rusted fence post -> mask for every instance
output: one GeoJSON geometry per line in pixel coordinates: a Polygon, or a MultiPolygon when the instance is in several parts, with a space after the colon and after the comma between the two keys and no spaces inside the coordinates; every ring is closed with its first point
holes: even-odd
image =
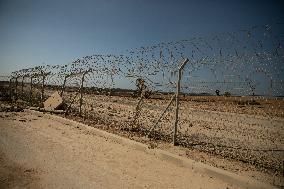
{"type": "Polygon", "coordinates": [[[179,105],[179,100],[180,86],[181,74],[184,67],[189,60],[187,59],[185,59],[180,67],[178,71],[178,76],[176,92],[175,98],[176,96],[176,102],[175,117],[175,121],[173,131],[173,145],[176,145],[176,141],[177,129],[178,121],[179,105]]]}

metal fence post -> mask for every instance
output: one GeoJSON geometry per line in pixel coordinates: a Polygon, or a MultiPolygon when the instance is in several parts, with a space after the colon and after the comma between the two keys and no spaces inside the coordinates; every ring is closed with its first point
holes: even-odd
{"type": "Polygon", "coordinates": [[[42,78],[43,76],[42,81],[41,95],[41,99],[43,102],[44,98],[44,93],[45,81],[46,75],[42,70],[42,78]]]}
{"type": "Polygon", "coordinates": [[[60,96],[63,97],[63,93],[64,93],[67,79],[69,75],[65,75],[64,80],[61,91],[60,96]]]}
{"type": "Polygon", "coordinates": [[[175,121],[173,131],[173,145],[176,145],[176,141],[177,129],[178,121],[179,105],[179,99],[180,87],[181,73],[184,67],[189,60],[187,59],[185,60],[184,60],[178,71],[177,90],[176,88],[176,102],[175,117],[175,121]]]}
{"type": "Polygon", "coordinates": [[[31,76],[30,79],[30,98],[29,96],[30,106],[32,103],[32,96],[33,82],[33,76],[31,76]]]}
{"type": "Polygon", "coordinates": [[[140,118],[141,112],[143,101],[145,97],[146,91],[146,87],[144,83],[143,83],[141,87],[141,91],[140,98],[135,109],[135,114],[133,118],[132,126],[131,126],[133,130],[133,128],[137,128],[138,127],[137,123],[139,116],[140,118]]]}
{"type": "Polygon", "coordinates": [[[81,116],[82,115],[82,111],[83,97],[83,87],[85,75],[89,72],[87,71],[83,73],[81,81],[80,92],[80,99],[79,104],[80,102],[79,107],[79,115],[81,116]]]}
{"type": "Polygon", "coordinates": [[[21,95],[24,96],[24,82],[25,76],[22,77],[21,88],[21,95]]]}
{"type": "Polygon", "coordinates": [[[173,95],[168,104],[164,110],[160,115],[158,119],[157,119],[155,123],[151,128],[147,136],[148,137],[150,137],[151,132],[156,128],[159,122],[162,118],[172,103],[175,97],[175,95],[173,95]]]}
{"type": "Polygon", "coordinates": [[[18,77],[16,77],[15,80],[15,100],[19,99],[18,98],[18,93],[17,95],[18,91],[17,89],[18,87],[18,77]]]}
{"type": "Polygon", "coordinates": [[[9,81],[9,89],[10,97],[12,100],[12,78],[13,80],[12,76],[9,81]]]}

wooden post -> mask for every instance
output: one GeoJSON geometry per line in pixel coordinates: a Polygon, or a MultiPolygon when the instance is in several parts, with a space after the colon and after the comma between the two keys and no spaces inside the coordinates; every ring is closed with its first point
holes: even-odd
{"type": "Polygon", "coordinates": [[[175,121],[173,131],[173,145],[176,145],[176,139],[177,129],[178,121],[179,105],[179,99],[180,87],[181,73],[184,67],[189,60],[188,59],[184,60],[184,61],[180,67],[178,71],[178,78],[177,82],[176,95],[175,94],[176,100],[176,104],[175,117],[175,121]]]}

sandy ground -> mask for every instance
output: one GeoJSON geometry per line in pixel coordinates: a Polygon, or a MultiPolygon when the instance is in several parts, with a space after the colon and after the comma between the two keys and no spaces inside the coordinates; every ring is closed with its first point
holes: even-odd
{"type": "MultiPolygon", "coordinates": [[[[240,160],[247,163],[252,164],[265,169],[269,169],[279,172],[283,169],[282,161],[284,156],[284,118],[275,116],[266,116],[263,114],[252,114],[259,107],[249,106],[243,107],[244,111],[238,108],[230,102],[216,106],[215,107],[223,108],[223,111],[211,110],[214,108],[213,104],[210,110],[206,108],[210,107],[209,102],[190,102],[182,101],[180,108],[179,119],[178,136],[180,140],[186,147],[193,148],[206,152],[217,154],[222,156],[240,160]],[[251,114],[245,113],[249,110],[251,114]],[[226,107],[228,111],[225,111],[226,107]]],[[[113,96],[90,95],[85,97],[85,112],[90,115],[92,114],[105,124],[114,125],[116,124],[122,127],[133,118],[135,107],[137,103],[137,99],[113,96]]],[[[154,124],[160,114],[169,102],[165,100],[157,100],[149,99],[144,102],[138,122],[143,127],[149,130],[154,124]]],[[[165,135],[171,136],[174,119],[174,108],[172,105],[170,109],[162,119],[155,131],[165,135]]],[[[283,109],[277,109],[279,113],[283,109]]],[[[258,110],[263,112],[263,109],[258,110]]]]}
{"type": "Polygon", "coordinates": [[[221,188],[237,188],[215,178],[200,174],[192,170],[180,167],[158,159],[154,156],[145,153],[91,134],[79,127],[64,124],[42,117],[37,116],[26,112],[17,113],[13,112],[8,113],[0,112],[0,188],[221,188]]]}
{"type": "MultiPolygon", "coordinates": [[[[284,187],[283,167],[284,147],[284,99],[265,99],[261,97],[243,97],[189,96],[187,100],[181,102],[179,117],[178,137],[179,147],[172,148],[172,128],[174,120],[174,106],[172,105],[155,130],[155,139],[150,139],[145,136],[167,104],[169,100],[155,99],[146,99],[143,104],[141,115],[137,121],[138,129],[142,128],[142,134],[140,131],[136,133],[128,129],[134,116],[135,108],[139,99],[129,97],[85,94],[83,102],[83,119],[74,114],[67,117],[90,125],[137,141],[150,144],[155,147],[163,149],[216,167],[234,172],[240,175],[246,175],[257,179],[280,187],[284,187]],[[257,103],[253,105],[245,103],[250,101],[254,98],[257,103]]],[[[71,100],[70,96],[75,96],[74,92],[68,92],[64,93],[64,100],[71,100]]],[[[72,107],[78,111],[78,95],[72,107]]],[[[47,90],[45,94],[53,94],[53,90],[47,90]]]]}

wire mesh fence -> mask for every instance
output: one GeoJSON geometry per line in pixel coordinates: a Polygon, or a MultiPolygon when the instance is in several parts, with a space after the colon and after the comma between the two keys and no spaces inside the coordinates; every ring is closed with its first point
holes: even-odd
{"type": "Polygon", "coordinates": [[[274,25],[255,26],[245,30],[165,43],[128,50],[121,55],[96,55],[86,56],[66,65],[54,66],[49,65],[20,70],[12,73],[9,82],[10,93],[14,100],[22,99],[28,102],[32,106],[42,106],[42,102],[55,91],[59,91],[65,103],[66,113],[80,116],[92,123],[101,124],[102,129],[113,129],[117,131],[163,141],[172,142],[187,147],[235,159],[279,172],[282,168],[282,162],[284,154],[284,99],[283,79],[284,74],[283,25],[279,23],[274,25]],[[180,69],[181,64],[187,59],[186,65],[180,69]]]}

